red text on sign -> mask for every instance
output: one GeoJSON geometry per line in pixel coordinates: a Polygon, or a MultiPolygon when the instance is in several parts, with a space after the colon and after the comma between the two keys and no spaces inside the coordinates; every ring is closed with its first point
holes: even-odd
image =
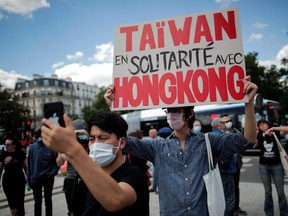
{"type": "Polygon", "coordinates": [[[245,76],[245,73],[242,67],[236,65],[232,66],[227,72],[226,67],[210,68],[206,71],[202,69],[184,71],[179,71],[175,73],[168,72],[160,77],[158,74],[144,75],[142,77],[134,76],[130,78],[128,77],[119,78],[119,77],[114,78],[115,93],[114,108],[118,108],[121,106],[122,108],[144,106],[157,106],[161,102],[167,105],[176,104],[180,105],[189,103],[193,104],[206,101],[213,102],[227,102],[230,100],[229,96],[235,100],[241,100],[245,97],[243,91],[244,85],[243,80],[245,76]]]}

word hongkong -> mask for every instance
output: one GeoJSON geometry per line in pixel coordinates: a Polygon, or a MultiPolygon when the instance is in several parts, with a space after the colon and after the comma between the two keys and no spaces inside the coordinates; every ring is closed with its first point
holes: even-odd
{"type": "Polygon", "coordinates": [[[218,93],[223,103],[229,101],[228,94],[235,100],[241,100],[245,97],[243,93],[244,87],[243,78],[246,76],[242,68],[236,65],[231,67],[227,72],[225,67],[219,67],[217,72],[214,68],[209,68],[207,72],[201,69],[194,70],[188,70],[185,74],[181,71],[175,73],[167,72],[161,77],[153,73],[152,78],[147,75],[142,76],[142,78],[134,76],[129,79],[128,77],[114,79],[114,85],[116,90],[113,108],[119,108],[120,99],[122,102],[122,107],[127,109],[128,105],[132,107],[145,106],[149,106],[151,101],[154,106],[159,105],[161,100],[165,105],[170,105],[176,103],[180,105],[187,103],[194,104],[198,102],[206,102],[204,101],[216,102],[218,93]],[[202,86],[198,84],[202,82],[202,86]]]}

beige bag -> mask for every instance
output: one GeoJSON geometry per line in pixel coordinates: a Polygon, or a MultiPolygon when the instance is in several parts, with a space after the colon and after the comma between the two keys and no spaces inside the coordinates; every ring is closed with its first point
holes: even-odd
{"type": "Polygon", "coordinates": [[[204,179],[207,193],[207,203],[209,214],[211,216],[222,216],[224,215],[225,207],[225,200],[223,187],[219,169],[217,164],[216,163],[216,168],[214,169],[213,161],[213,157],[211,149],[210,142],[208,135],[208,133],[205,133],[205,137],[207,150],[208,158],[209,170],[208,174],[204,175],[203,178],[204,179]]]}
{"type": "Polygon", "coordinates": [[[285,176],[288,176],[288,156],[285,150],[282,146],[279,140],[274,132],[273,131],[273,135],[276,141],[279,151],[281,161],[284,171],[285,176]]]}

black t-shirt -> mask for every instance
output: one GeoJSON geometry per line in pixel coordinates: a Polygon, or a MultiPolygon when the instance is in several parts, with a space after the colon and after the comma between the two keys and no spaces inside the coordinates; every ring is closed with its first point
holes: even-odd
{"type": "Polygon", "coordinates": [[[21,150],[17,150],[13,152],[4,151],[0,156],[0,162],[3,163],[4,169],[5,171],[3,175],[3,179],[7,179],[21,181],[19,180],[26,181],[25,176],[23,170],[23,163],[26,158],[26,157],[25,153],[21,150]]]}
{"type": "MultiPolygon", "coordinates": [[[[279,151],[276,140],[275,141],[274,135],[270,136],[269,135],[263,136],[264,135],[260,132],[257,137],[259,146],[260,148],[260,161],[259,159],[260,164],[271,165],[281,163],[279,152],[279,151]]],[[[276,136],[277,134],[279,138],[279,136],[277,133],[276,136]]]]}
{"type": "Polygon", "coordinates": [[[149,216],[149,193],[147,181],[147,177],[144,171],[139,168],[133,166],[127,161],[122,165],[115,171],[110,176],[118,182],[123,182],[127,183],[133,187],[137,195],[137,201],[133,204],[117,212],[112,213],[105,210],[97,201],[90,192],[88,192],[86,206],[84,211],[83,216],[123,216],[149,216]]]}

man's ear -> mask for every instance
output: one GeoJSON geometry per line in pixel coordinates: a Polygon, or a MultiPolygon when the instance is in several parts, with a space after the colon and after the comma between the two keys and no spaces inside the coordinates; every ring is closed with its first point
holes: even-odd
{"type": "Polygon", "coordinates": [[[122,137],[120,143],[119,148],[122,149],[125,147],[126,143],[126,137],[122,137]]]}
{"type": "Polygon", "coordinates": [[[195,114],[194,109],[192,109],[190,110],[190,114],[188,118],[188,119],[192,118],[195,114]]]}

